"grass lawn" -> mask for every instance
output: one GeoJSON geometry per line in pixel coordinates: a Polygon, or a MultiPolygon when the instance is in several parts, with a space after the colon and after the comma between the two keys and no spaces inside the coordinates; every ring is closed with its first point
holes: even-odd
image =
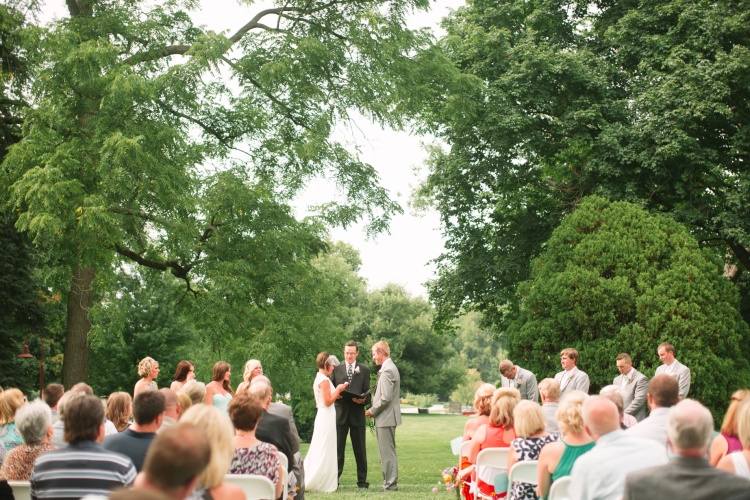
{"type": "MultiPolygon", "coordinates": [[[[396,444],[399,463],[399,492],[384,494],[377,492],[382,485],[382,473],[375,435],[368,430],[367,437],[368,481],[371,487],[366,490],[358,489],[356,483],[356,465],[350,443],[347,440],[347,453],[344,469],[338,491],[331,493],[305,493],[306,499],[313,500],[329,499],[346,500],[377,498],[387,498],[393,500],[401,500],[417,498],[428,498],[446,500],[452,500],[457,497],[455,492],[448,493],[442,486],[437,493],[432,493],[432,488],[442,482],[441,473],[444,468],[458,464],[458,457],[452,454],[449,441],[463,433],[463,429],[468,417],[457,415],[426,415],[408,414],[402,416],[402,425],[396,429],[396,444]]],[[[303,457],[307,452],[309,443],[303,443],[301,447],[303,457]]]]}

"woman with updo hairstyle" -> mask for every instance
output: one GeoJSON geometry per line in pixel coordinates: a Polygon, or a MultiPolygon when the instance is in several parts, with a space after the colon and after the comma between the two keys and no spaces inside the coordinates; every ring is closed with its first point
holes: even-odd
{"type": "Polygon", "coordinates": [[[238,394],[247,391],[252,381],[255,376],[263,375],[263,371],[262,366],[260,361],[256,359],[252,359],[247,361],[244,368],[243,377],[243,381],[238,386],[236,393],[238,394]]]}
{"type": "Polygon", "coordinates": [[[205,405],[214,406],[218,408],[226,414],[228,414],[228,405],[234,394],[229,382],[231,374],[231,366],[226,361],[220,361],[214,364],[212,381],[206,385],[205,405]]]}
{"type": "Polygon", "coordinates": [[[750,390],[737,390],[732,395],[720,429],[720,434],[713,439],[709,454],[709,464],[715,467],[723,457],[729,454],[742,451],[743,447],[739,438],[738,427],[738,418],[740,403],[750,394],[750,390]]]}
{"type": "Polygon", "coordinates": [[[562,477],[569,476],[574,463],[579,457],[593,448],[595,443],[584,429],[582,405],[589,396],[585,393],[580,391],[572,391],[566,395],[559,406],[556,416],[562,435],[560,440],[545,445],[541,450],[537,471],[538,477],[537,494],[539,498],[546,499],[552,483],[562,477]]]}
{"type": "MultiPolygon", "coordinates": [[[[489,423],[478,427],[471,440],[472,444],[469,453],[469,461],[474,465],[480,451],[487,448],[510,447],[510,443],[517,437],[514,428],[513,411],[521,399],[520,391],[513,388],[499,388],[493,393],[491,410],[489,418],[489,423]]],[[[502,498],[506,497],[506,492],[494,492],[494,476],[499,472],[504,472],[505,464],[499,467],[489,467],[474,471],[473,478],[478,487],[485,495],[496,498],[502,498]]]]}
{"type": "Polygon", "coordinates": [[[138,373],[141,379],[135,384],[133,396],[134,397],[140,392],[144,390],[159,390],[155,381],[160,371],[159,367],[159,363],[149,356],[141,360],[138,367],[138,373]]]}
{"type": "Polygon", "coordinates": [[[49,443],[52,435],[51,418],[51,411],[48,405],[39,399],[29,404],[23,406],[17,411],[15,420],[17,428],[23,439],[23,444],[14,448],[7,453],[2,461],[2,466],[0,470],[0,480],[15,481],[29,481],[36,458],[43,453],[56,449],[49,443]]]}
{"type": "Polygon", "coordinates": [[[229,471],[229,467],[233,457],[233,428],[228,416],[218,408],[208,405],[196,405],[187,410],[181,417],[180,422],[192,424],[198,428],[203,429],[210,442],[211,452],[209,464],[198,477],[198,485],[187,500],[209,500],[213,499],[230,500],[245,500],[245,495],[240,487],[223,482],[229,471]]]}
{"type": "Polygon", "coordinates": [[[125,392],[114,392],[108,398],[105,413],[106,418],[111,421],[117,430],[118,433],[127,429],[130,425],[130,420],[132,413],[132,400],[129,394],[125,392]]]}
{"type": "MultiPolygon", "coordinates": [[[[492,397],[495,390],[495,386],[489,383],[484,383],[479,386],[475,392],[474,401],[473,405],[476,411],[477,416],[468,420],[465,425],[463,436],[463,442],[471,440],[478,427],[488,424],[492,405],[492,397]]],[[[474,470],[474,466],[469,460],[468,456],[460,456],[461,464],[462,479],[466,479],[470,477],[474,470]]],[[[469,482],[465,481],[463,487],[463,496],[468,500],[472,500],[474,496],[471,492],[469,482]]]]}
{"type": "Polygon", "coordinates": [[[19,389],[13,388],[9,388],[0,394],[0,463],[2,462],[3,456],[7,452],[23,443],[22,437],[16,426],[15,419],[16,412],[26,403],[24,395],[19,389]]]}
{"type": "Polygon", "coordinates": [[[274,445],[258,440],[255,435],[257,426],[263,413],[263,408],[260,401],[257,397],[244,393],[240,393],[230,401],[228,409],[230,418],[235,429],[234,444],[234,455],[229,469],[229,474],[252,474],[265,476],[273,482],[276,488],[276,499],[282,495],[284,485],[281,480],[283,472],[277,449],[274,445]]]}
{"type": "Polygon", "coordinates": [[[195,379],[195,375],[194,366],[189,362],[185,360],[181,360],[177,366],[173,381],[170,386],[171,390],[177,393],[181,391],[184,385],[191,380],[195,379]]]}

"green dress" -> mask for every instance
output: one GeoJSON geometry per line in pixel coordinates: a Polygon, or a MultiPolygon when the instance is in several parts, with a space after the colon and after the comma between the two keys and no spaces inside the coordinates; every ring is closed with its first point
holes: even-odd
{"type": "Polygon", "coordinates": [[[592,442],[584,445],[573,446],[562,441],[565,446],[565,448],[552,476],[552,480],[553,482],[562,477],[569,476],[574,463],[581,456],[593,448],[596,442],[592,442]]]}

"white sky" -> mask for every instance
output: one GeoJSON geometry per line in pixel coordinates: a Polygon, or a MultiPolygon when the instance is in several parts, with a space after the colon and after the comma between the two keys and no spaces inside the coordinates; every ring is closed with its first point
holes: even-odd
{"type": "MultiPolygon", "coordinates": [[[[435,267],[428,262],[439,255],[444,247],[439,228],[439,218],[436,212],[414,215],[408,205],[411,193],[424,177],[426,170],[422,165],[427,155],[420,144],[431,142],[431,138],[423,138],[391,130],[384,130],[365,119],[356,121],[357,132],[353,138],[351,132],[341,135],[343,143],[360,147],[362,160],[373,165],[381,177],[381,183],[404,208],[404,214],[393,218],[389,234],[382,234],[369,241],[361,224],[348,229],[334,229],[331,235],[333,239],[347,242],[360,251],[362,262],[360,273],[367,281],[369,290],[379,288],[388,283],[400,283],[413,295],[427,296],[423,283],[435,277],[435,267]]],[[[248,6],[232,0],[203,0],[204,10],[197,22],[218,32],[228,30],[232,33],[244,24],[258,9],[261,2],[248,6]]],[[[464,0],[434,0],[431,11],[413,15],[409,22],[411,28],[430,27],[438,29],[439,21],[452,9],[464,4],[464,0]]],[[[67,13],[64,0],[46,0],[42,18],[65,17],[67,13]]],[[[300,206],[318,202],[311,193],[321,193],[330,189],[314,183],[300,201],[300,206]]]]}

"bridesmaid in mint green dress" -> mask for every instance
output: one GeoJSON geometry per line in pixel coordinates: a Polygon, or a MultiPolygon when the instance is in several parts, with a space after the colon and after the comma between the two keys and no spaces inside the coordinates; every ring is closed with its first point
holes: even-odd
{"type": "Polygon", "coordinates": [[[206,385],[206,391],[205,404],[213,406],[228,414],[228,406],[234,394],[230,385],[231,367],[226,361],[220,361],[214,364],[212,381],[206,385]]]}

